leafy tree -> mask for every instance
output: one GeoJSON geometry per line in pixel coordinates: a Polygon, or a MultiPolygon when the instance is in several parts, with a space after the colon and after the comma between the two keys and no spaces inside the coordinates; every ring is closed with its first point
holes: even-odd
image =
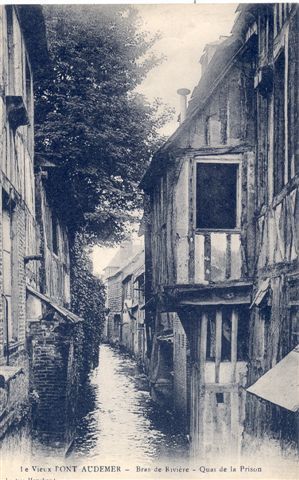
{"type": "Polygon", "coordinates": [[[79,5],[49,5],[44,7],[50,55],[53,64],[52,75],[39,78],[36,94],[36,154],[58,166],[50,173],[49,182],[53,200],[73,234],[84,229],[90,240],[118,240],[122,237],[126,223],[141,205],[141,201],[138,184],[153,152],[159,144],[158,130],[170,114],[162,108],[158,101],[151,105],[140,95],[134,91],[149,71],[160,61],[148,52],[156,39],[139,30],[137,10],[129,6],[79,5]]]}
{"type": "Polygon", "coordinates": [[[82,351],[81,360],[83,363],[82,367],[83,379],[90,369],[98,365],[98,361],[99,345],[104,322],[105,308],[105,288],[102,282],[91,273],[90,262],[86,240],[86,236],[77,233],[71,251],[71,273],[72,295],[72,310],[78,315],[85,319],[82,326],[83,330],[82,351]]]}
{"type": "Polygon", "coordinates": [[[50,74],[38,73],[35,89],[35,107],[36,159],[45,160],[54,164],[56,168],[50,168],[47,184],[54,208],[68,228],[71,235],[71,271],[72,309],[84,318],[83,353],[84,373],[97,363],[98,344],[104,317],[104,285],[90,273],[87,245],[97,241],[120,241],[124,235],[126,226],[141,206],[141,198],[138,185],[152,154],[161,141],[158,131],[169,114],[158,101],[151,105],[134,90],[159,60],[148,52],[157,38],[140,32],[137,11],[129,6],[77,5],[43,5],[51,63],[50,74]]]}

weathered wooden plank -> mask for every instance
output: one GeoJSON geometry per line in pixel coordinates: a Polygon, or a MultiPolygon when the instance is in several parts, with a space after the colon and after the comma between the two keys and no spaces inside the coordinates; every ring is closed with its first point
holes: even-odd
{"type": "Polygon", "coordinates": [[[277,252],[276,261],[283,261],[284,259],[284,247],[283,232],[281,228],[281,226],[282,204],[278,204],[280,205],[277,205],[274,211],[275,225],[276,229],[277,241],[277,252]]]}
{"type": "Polygon", "coordinates": [[[287,106],[289,101],[288,81],[289,73],[289,25],[286,25],[284,36],[284,50],[285,48],[284,55],[285,62],[284,77],[284,86],[285,84],[284,93],[284,106],[285,104],[284,113],[284,184],[287,184],[289,180],[289,174],[288,147],[289,147],[288,143],[289,127],[288,129],[289,114],[287,106]]]}
{"type": "Polygon", "coordinates": [[[195,237],[195,283],[205,283],[205,272],[204,267],[205,263],[204,256],[204,235],[196,234],[195,237]]]}
{"type": "Polygon", "coordinates": [[[292,260],[296,259],[299,254],[299,196],[298,189],[295,190],[290,193],[291,209],[292,231],[292,241],[291,260],[292,260]],[[296,201],[297,203],[297,209],[296,206],[296,201]]]}
{"type": "Polygon", "coordinates": [[[179,235],[188,235],[189,223],[188,206],[189,208],[189,197],[188,192],[189,188],[188,163],[188,159],[186,159],[183,164],[179,175],[178,180],[176,187],[175,199],[176,213],[177,220],[176,231],[179,235]]]}
{"type": "Polygon", "coordinates": [[[189,216],[188,238],[189,242],[189,282],[194,284],[195,278],[195,237],[194,218],[195,214],[194,203],[195,205],[194,198],[195,193],[194,178],[195,180],[194,172],[195,166],[193,158],[190,158],[188,168],[189,184],[188,186],[189,202],[188,206],[189,216]]]}
{"type": "Polygon", "coordinates": [[[207,340],[207,329],[208,317],[206,312],[202,313],[201,324],[200,343],[199,352],[200,374],[200,383],[202,384],[204,383],[205,365],[206,360],[207,340]]]}
{"type": "Polygon", "coordinates": [[[219,383],[220,375],[221,350],[222,336],[222,310],[217,308],[216,313],[216,346],[215,351],[216,349],[215,356],[215,383],[219,383]]]}
{"type": "Polygon", "coordinates": [[[239,315],[237,309],[232,309],[231,320],[231,352],[232,374],[232,383],[235,383],[236,379],[237,354],[237,343],[238,327],[239,315]]]}
{"type": "Polygon", "coordinates": [[[189,249],[189,245],[187,237],[180,237],[182,238],[177,238],[176,246],[177,250],[177,283],[188,284],[189,280],[189,268],[188,259],[189,249]]]}
{"type": "Polygon", "coordinates": [[[231,422],[230,426],[231,432],[231,453],[235,459],[239,451],[240,447],[240,431],[239,408],[239,398],[238,389],[236,386],[230,394],[230,405],[231,409],[230,414],[231,412],[230,418],[231,422]]]}
{"type": "Polygon", "coordinates": [[[226,263],[225,274],[225,278],[228,279],[231,277],[231,234],[227,234],[226,249],[226,263]]]}
{"type": "Polygon", "coordinates": [[[241,277],[242,258],[241,255],[241,238],[239,233],[235,233],[237,234],[231,234],[231,279],[237,279],[241,277]]]}
{"type": "Polygon", "coordinates": [[[211,281],[211,238],[210,234],[205,234],[204,237],[204,264],[205,276],[205,280],[209,282],[211,281]]]}
{"type": "MultiPolygon", "coordinates": [[[[274,161],[273,163],[274,157],[274,121],[268,121],[268,136],[269,140],[268,161],[268,193],[269,201],[271,202],[273,198],[274,190],[274,161]]],[[[274,103],[272,95],[269,100],[269,118],[273,120],[274,114],[274,103]]]]}
{"type": "Polygon", "coordinates": [[[211,281],[220,281],[225,280],[226,272],[226,259],[227,241],[227,237],[226,233],[211,233],[211,281]]]}

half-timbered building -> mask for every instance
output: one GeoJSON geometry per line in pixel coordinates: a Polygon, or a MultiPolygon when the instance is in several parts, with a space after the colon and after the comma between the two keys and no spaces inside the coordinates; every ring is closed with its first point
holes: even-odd
{"type": "MultiPolygon", "coordinates": [[[[190,433],[192,454],[207,458],[211,455],[234,456],[241,451],[244,426],[255,437],[265,438],[264,433],[274,434],[274,426],[267,422],[267,413],[281,407],[288,409],[287,402],[279,407],[259,400],[258,396],[267,399],[258,383],[247,393],[246,389],[290,352],[297,342],[296,323],[298,303],[296,296],[298,264],[298,235],[295,218],[298,201],[295,150],[295,136],[297,81],[296,19],[297,9],[295,5],[251,5],[241,5],[230,36],[207,46],[201,59],[202,76],[190,99],[186,114],[184,106],[189,90],[183,88],[178,92],[182,97],[181,126],[156,153],[141,183],[146,194],[145,207],[146,301],[147,319],[154,332],[152,351],[152,383],[158,387],[160,378],[170,379],[173,365],[163,352],[159,339],[180,321],[190,345],[190,375],[186,372],[185,387],[190,388],[190,433]]],[[[278,411],[278,418],[287,418],[295,424],[293,413],[278,411]]],[[[294,440],[294,429],[286,428],[294,440]]],[[[282,436],[281,423],[276,434],[282,436]]],[[[267,400],[275,403],[275,395],[267,400]]]]}

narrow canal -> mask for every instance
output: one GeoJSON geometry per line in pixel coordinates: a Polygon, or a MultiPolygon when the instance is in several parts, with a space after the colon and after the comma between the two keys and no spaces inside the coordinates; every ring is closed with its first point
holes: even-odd
{"type": "Polygon", "coordinates": [[[128,355],[107,345],[101,345],[99,367],[92,372],[80,398],[81,415],[79,419],[73,444],[66,457],[48,445],[44,446],[41,439],[31,439],[30,425],[26,425],[7,436],[2,446],[2,457],[14,456],[17,450],[21,462],[32,465],[33,461],[50,465],[54,462],[66,465],[121,465],[123,471],[127,466],[140,465],[159,465],[180,462],[181,465],[187,462],[187,450],[186,439],[178,430],[170,414],[153,403],[150,397],[146,377],[138,368],[135,360],[128,355]]]}
{"type": "Polygon", "coordinates": [[[76,438],[71,456],[77,458],[93,458],[93,461],[116,462],[124,461],[128,464],[140,464],[154,460],[182,458],[186,455],[186,443],[184,437],[176,431],[175,423],[168,413],[158,408],[152,401],[149,394],[145,378],[138,369],[135,361],[127,355],[103,344],[100,348],[100,359],[99,366],[92,374],[85,396],[85,403],[86,413],[82,418],[78,426],[76,438]]]}

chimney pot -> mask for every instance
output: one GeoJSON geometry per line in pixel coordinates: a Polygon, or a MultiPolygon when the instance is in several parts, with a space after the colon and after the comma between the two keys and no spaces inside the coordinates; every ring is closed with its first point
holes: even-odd
{"type": "Polygon", "coordinates": [[[187,95],[191,94],[190,93],[190,90],[186,88],[181,88],[177,90],[177,93],[180,97],[180,124],[184,121],[186,117],[187,103],[187,95]]]}

